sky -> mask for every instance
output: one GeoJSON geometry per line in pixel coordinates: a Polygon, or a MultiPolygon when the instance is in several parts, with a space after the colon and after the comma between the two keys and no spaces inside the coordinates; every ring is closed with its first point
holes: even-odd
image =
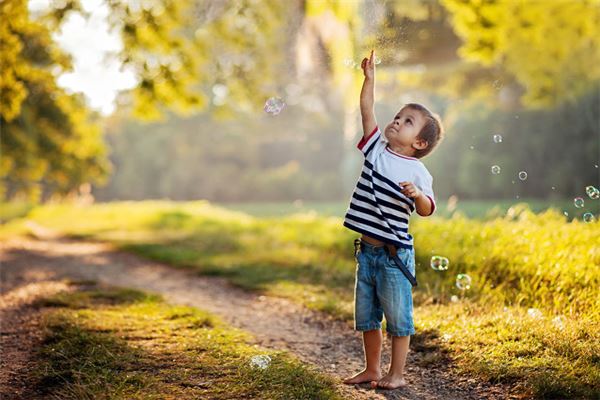
{"type": "MultiPolygon", "coordinates": [[[[105,115],[111,114],[115,108],[115,101],[118,91],[133,87],[136,82],[134,73],[128,70],[120,71],[121,63],[108,55],[122,50],[122,44],[117,32],[111,32],[106,19],[109,10],[103,0],[81,0],[82,6],[91,14],[88,20],[75,13],[70,13],[64,22],[61,31],[53,35],[57,43],[73,57],[73,71],[61,75],[58,79],[58,84],[68,90],[75,92],[83,92],[88,100],[90,107],[105,115]]],[[[29,11],[34,12],[46,9],[51,4],[51,0],[29,0],[29,11]]]]}

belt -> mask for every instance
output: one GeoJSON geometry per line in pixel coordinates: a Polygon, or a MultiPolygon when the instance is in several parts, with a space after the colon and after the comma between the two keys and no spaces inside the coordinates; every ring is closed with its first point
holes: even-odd
{"type": "MultiPolygon", "coordinates": [[[[402,260],[397,254],[397,247],[391,244],[386,243],[384,246],[394,262],[403,273],[409,281],[413,287],[417,286],[417,282],[416,277],[412,275],[405,264],[402,260]]],[[[359,249],[362,251],[365,244],[359,239],[354,239],[355,254],[355,258],[359,249]]]]}

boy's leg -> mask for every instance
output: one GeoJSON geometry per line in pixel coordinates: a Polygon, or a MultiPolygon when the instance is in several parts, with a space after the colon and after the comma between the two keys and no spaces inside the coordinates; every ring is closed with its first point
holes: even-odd
{"type": "Polygon", "coordinates": [[[357,256],[356,282],[355,285],[355,330],[362,331],[364,351],[366,366],[362,371],[350,377],[343,380],[344,383],[353,384],[367,382],[381,378],[381,369],[380,365],[381,347],[383,339],[381,328],[381,322],[383,318],[383,310],[379,301],[376,295],[372,271],[371,267],[373,259],[373,255],[369,253],[364,253],[360,251],[357,256]]]}
{"type": "Polygon", "coordinates": [[[379,380],[381,377],[381,369],[380,365],[381,353],[381,349],[383,338],[381,329],[374,329],[376,330],[363,331],[363,342],[366,365],[365,369],[351,377],[344,380],[343,383],[353,384],[357,383],[370,382],[374,380],[379,380]]]}
{"type": "MultiPolygon", "coordinates": [[[[380,266],[377,285],[379,297],[383,307],[386,318],[387,333],[392,337],[392,358],[388,374],[377,382],[372,382],[372,385],[388,389],[393,389],[407,384],[404,378],[404,369],[409,349],[410,337],[414,332],[412,293],[412,286],[408,280],[390,257],[383,257],[380,261],[380,266]]],[[[402,258],[410,272],[414,274],[415,266],[412,251],[402,251],[397,254],[402,258]]]]}
{"type": "Polygon", "coordinates": [[[392,389],[407,385],[407,383],[404,378],[404,369],[407,356],[409,350],[410,336],[392,336],[392,358],[389,370],[386,376],[385,376],[378,381],[372,381],[372,387],[380,387],[388,389],[392,389]]]}

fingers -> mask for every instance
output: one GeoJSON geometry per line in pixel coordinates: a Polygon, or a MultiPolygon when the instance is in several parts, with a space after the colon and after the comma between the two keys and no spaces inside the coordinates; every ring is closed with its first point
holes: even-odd
{"type": "Polygon", "coordinates": [[[372,49],[370,54],[369,61],[370,64],[373,64],[374,54],[374,50],[372,49]]]}
{"type": "Polygon", "coordinates": [[[416,197],[418,193],[415,187],[412,183],[407,181],[399,182],[399,184],[401,189],[401,193],[409,197],[416,197]]]}
{"type": "Polygon", "coordinates": [[[366,65],[367,61],[368,62],[367,58],[364,58],[361,63],[361,68],[364,69],[365,69],[366,65]]]}

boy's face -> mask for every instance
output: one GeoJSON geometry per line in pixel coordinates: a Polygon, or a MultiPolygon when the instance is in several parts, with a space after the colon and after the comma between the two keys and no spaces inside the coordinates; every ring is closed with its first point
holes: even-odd
{"type": "Polygon", "coordinates": [[[425,119],[420,112],[417,111],[410,108],[404,107],[399,111],[391,122],[385,127],[384,134],[392,146],[410,146],[416,150],[419,149],[423,149],[427,147],[427,141],[420,139],[416,139],[419,133],[425,124],[425,119]]]}

